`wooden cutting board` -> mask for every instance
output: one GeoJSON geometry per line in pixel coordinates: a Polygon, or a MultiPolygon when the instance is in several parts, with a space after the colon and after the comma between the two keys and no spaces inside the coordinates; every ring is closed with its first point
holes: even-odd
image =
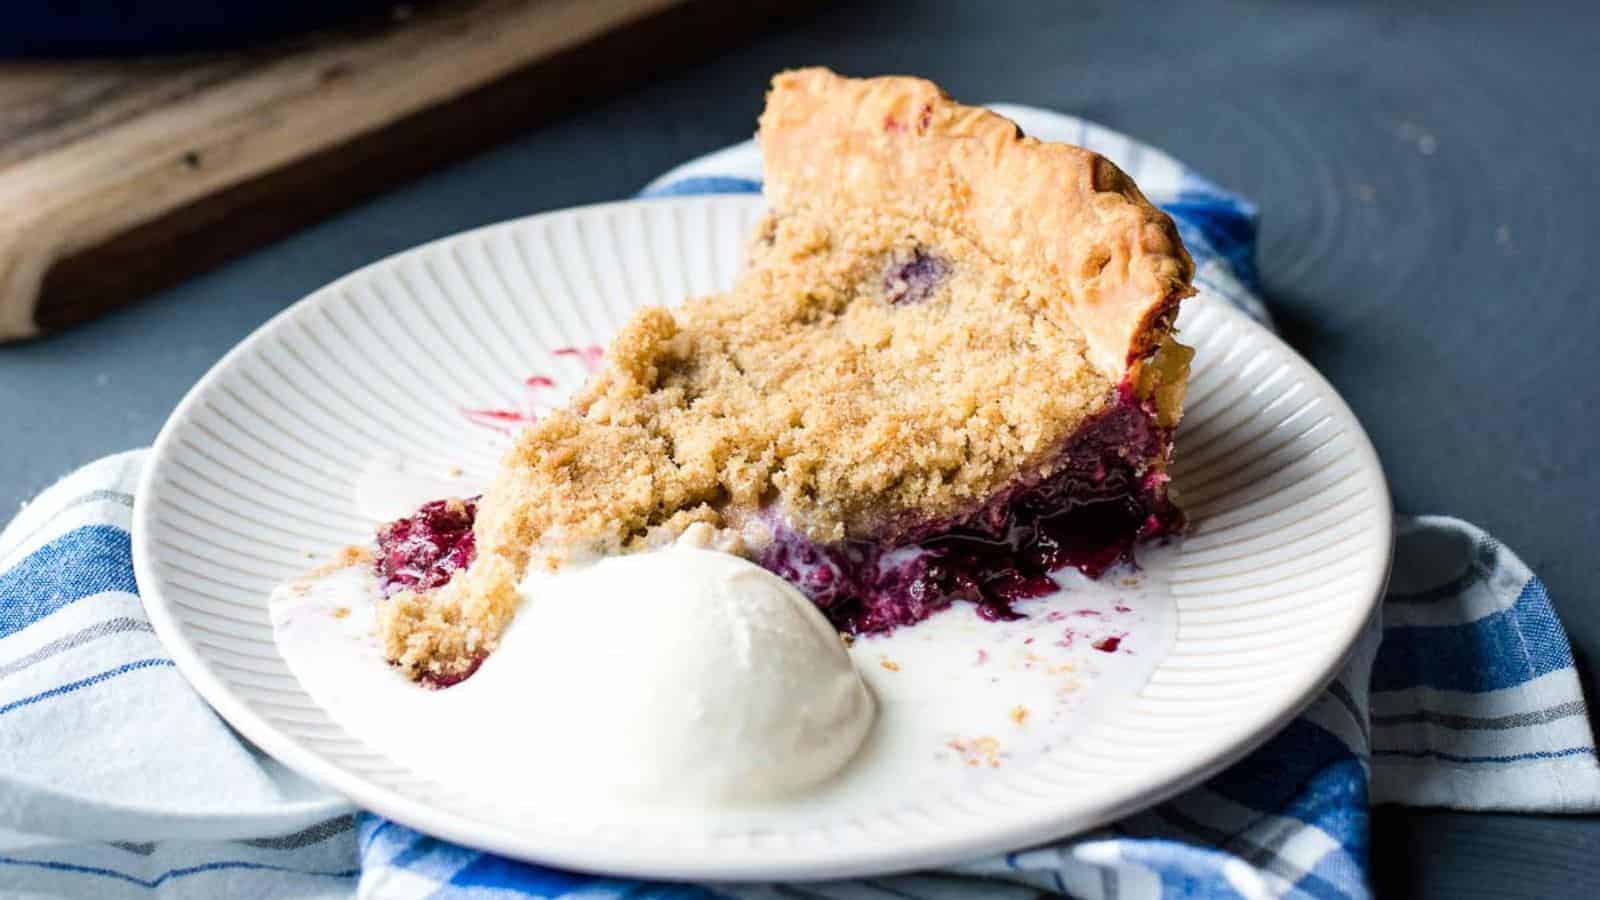
{"type": "Polygon", "coordinates": [[[0,340],[23,338],[72,324],[322,217],[395,183],[504,139],[535,122],[691,60],[779,18],[778,3],[756,0],[467,0],[399,8],[391,18],[267,47],[215,55],[147,60],[0,63],[0,340]]]}

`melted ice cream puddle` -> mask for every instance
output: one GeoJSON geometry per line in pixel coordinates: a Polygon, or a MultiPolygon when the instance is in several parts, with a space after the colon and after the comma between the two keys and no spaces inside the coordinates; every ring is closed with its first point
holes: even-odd
{"type": "MultiPolygon", "coordinates": [[[[1097,711],[1137,693],[1174,642],[1176,618],[1167,577],[1180,550],[1176,543],[1138,548],[1141,569],[1113,571],[1097,582],[1070,571],[1056,573],[1061,592],[1015,605],[1027,618],[1009,623],[983,620],[973,604],[961,602],[921,623],[886,635],[857,637],[848,652],[877,701],[877,720],[842,772],[802,794],[775,799],[745,798],[691,813],[731,827],[767,824],[780,827],[847,818],[876,810],[921,804],[933,794],[968,791],[999,775],[1030,766],[1092,722],[1097,711]]],[[[367,564],[280,585],[269,601],[279,650],[307,692],[350,732],[402,764],[511,821],[530,815],[588,824],[661,818],[682,822],[683,808],[639,802],[606,790],[563,791],[574,764],[586,752],[585,735],[563,732],[532,714],[535,703],[516,701],[544,689],[583,693],[582,681],[529,685],[510,655],[519,650],[514,633],[537,618],[519,615],[501,647],[470,680],[437,692],[420,688],[384,663],[375,642],[376,578],[367,564]],[[514,740],[486,741],[495,721],[524,716],[514,740]],[[491,689],[501,675],[510,683],[491,689]]],[[[376,459],[361,472],[356,485],[357,506],[377,523],[410,514],[427,501],[480,494],[487,480],[446,464],[391,458],[376,459]]],[[[617,603],[595,596],[594,614],[565,625],[570,641],[591,647],[605,644],[617,603]]]]}
{"type": "MultiPolygon", "coordinates": [[[[878,720],[841,774],[804,794],[779,800],[754,800],[694,811],[729,826],[768,823],[775,826],[826,820],[922,802],[933,793],[969,790],[996,772],[1029,766],[1084,727],[1099,709],[1137,692],[1174,641],[1175,618],[1166,579],[1176,547],[1144,547],[1140,552],[1142,570],[1113,572],[1097,583],[1072,572],[1057,574],[1066,590],[1017,605],[1028,618],[1014,622],[983,621],[972,604],[959,603],[915,626],[883,636],[857,638],[849,652],[877,699],[878,720]]],[[[507,700],[542,690],[583,692],[583,682],[505,685],[499,690],[484,690],[499,671],[516,672],[512,659],[493,655],[473,678],[456,687],[432,692],[410,683],[383,662],[373,639],[376,580],[365,565],[284,584],[272,596],[271,615],[280,650],[308,693],[350,732],[405,765],[511,820],[533,814],[590,823],[655,818],[681,819],[683,809],[639,803],[604,791],[564,792],[563,778],[586,751],[584,734],[567,733],[531,715],[536,704],[507,700]],[[486,741],[491,722],[524,715],[520,740],[486,741]]],[[[605,642],[614,602],[594,597],[594,615],[571,627],[570,640],[596,646],[605,642]]],[[[508,636],[504,653],[518,649],[508,636]]]]}
{"type": "Polygon", "coordinates": [[[431,461],[420,461],[394,455],[375,458],[362,468],[356,479],[353,492],[356,508],[360,513],[373,519],[375,524],[410,516],[427,503],[449,497],[465,498],[480,495],[487,485],[487,479],[454,465],[431,461]]]}
{"type": "Polygon", "coordinates": [[[980,618],[976,605],[960,602],[916,625],[881,636],[857,637],[851,651],[880,704],[879,722],[852,765],[838,779],[788,806],[783,816],[821,819],[871,808],[922,802],[930,792],[968,790],[993,773],[1032,765],[1083,728],[1100,709],[1138,693],[1175,640],[1176,616],[1167,581],[1178,547],[1141,547],[1141,570],[1119,569],[1094,582],[1074,570],[1054,574],[1063,591],[1014,605],[1023,620],[1001,623],[980,618]]]}

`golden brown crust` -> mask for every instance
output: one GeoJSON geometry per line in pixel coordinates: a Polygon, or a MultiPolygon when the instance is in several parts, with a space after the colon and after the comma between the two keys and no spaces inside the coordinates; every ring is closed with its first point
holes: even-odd
{"type": "Polygon", "coordinates": [[[1023,136],[1015,124],[993,112],[952,102],[934,83],[914,77],[843,78],[822,67],[783,72],[774,79],[760,127],[766,194],[775,211],[804,210],[828,218],[841,209],[867,207],[887,215],[938,222],[964,235],[997,260],[1032,291],[1055,299],[1088,340],[1091,361],[1112,381],[1121,381],[1130,364],[1151,354],[1168,331],[1177,302],[1190,294],[1193,266],[1169,217],[1149,203],[1126,175],[1101,156],[1071,145],[1043,142],[1023,136]]]}

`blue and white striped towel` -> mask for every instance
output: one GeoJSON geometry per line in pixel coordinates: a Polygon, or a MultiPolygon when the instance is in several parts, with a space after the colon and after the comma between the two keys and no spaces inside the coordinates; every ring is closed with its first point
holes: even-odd
{"type": "MultiPolygon", "coordinates": [[[[1368,809],[1383,802],[1483,810],[1600,811],[1600,768],[1567,638],[1538,579],[1509,551],[1472,525],[1444,517],[1402,518],[1382,633],[1374,622],[1346,671],[1304,714],[1247,759],[1186,795],[1089,835],[933,873],[803,887],[646,885],[519,864],[444,843],[346,806],[240,741],[185,684],[150,631],[136,595],[126,528],[142,454],[136,451],[96,462],[49,489],[0,534],[0,897],[586,897],[1034,897],[1042,890],[1084,897],[1367,897],[1368,809]]],[[[1076,119],[1027,108],[1000,107],[1032,134],[1091,146],[1118,162],[1178,221],[1205,288],[1268,320],[1254,293],[1254,210],[1156,151],[1076,119]]],[[[758,190],[760,161],[747,143],[689,164],[649,186],[646,195],[758,190]]]]}

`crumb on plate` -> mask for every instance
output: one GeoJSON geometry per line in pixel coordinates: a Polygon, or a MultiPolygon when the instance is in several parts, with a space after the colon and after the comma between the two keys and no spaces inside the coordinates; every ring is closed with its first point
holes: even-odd
{"type": "Polygon", "coordinates": [[[969,740],[955,738],[947,742],[946,746],[960,754],[963,764],[972,767],[986,766],[990,768],[998,768],[1000,764],[1000,742],[995,738],[988,735],[969,740]]]}
{"type": "Polygon", "coordinates": [[[367,548],[355,545],[350,545],[341,549],[328,561],[306,573],[306,578],[318,578],[326,576],[340,570],[372,561],[372,552],[367,548]]]}

